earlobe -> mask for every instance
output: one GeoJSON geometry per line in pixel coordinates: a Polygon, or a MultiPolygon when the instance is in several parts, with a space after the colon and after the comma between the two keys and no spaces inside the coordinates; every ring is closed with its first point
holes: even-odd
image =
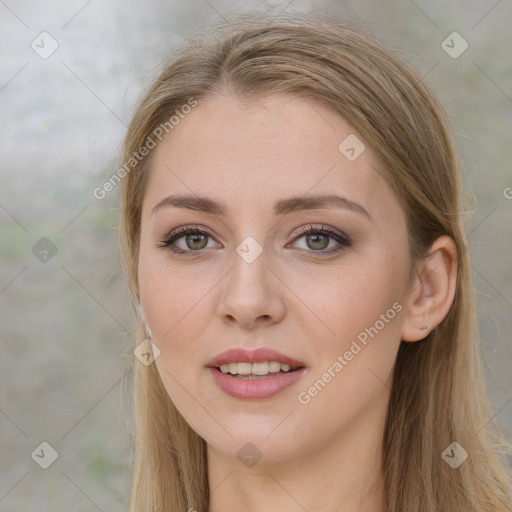
{"type": "Polygon", "coordinates": [[[452,305],[455,296],[457,269],[457,253],[455,244],[449,236],[443,235],[434,242],[426,259],[421,262],[416,272],[416,277],[411,285],[407,302],[405,319],[402,326],[401,337],[403,341],[412,342],[424,339],[447,315],[452,305]]]}
{"type": "Polygon", "coordinates": [[[144,324],[144,328],[148,339],[151,339],[151,332],[149,326],[148,326],[146,318],[141,306],[139,302],[136,305],[136,309],[138,316],[139,320],[144,324]]]}
{"type": "Polygon", "coordinates": [[[138,318],[142,323],[146,324],[147,322],[146,316],[142,307],[140,303],[137,303],[136,307],[138,318]]]}

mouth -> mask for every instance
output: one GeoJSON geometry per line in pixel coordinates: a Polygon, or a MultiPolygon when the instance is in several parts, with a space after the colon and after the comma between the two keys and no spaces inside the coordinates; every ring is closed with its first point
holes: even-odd
{"type": "Polygon", "coordinates": [[[280,352],[269,347],[263,347],[250,351],[241,347],[230,349],[218,355],[208,364],[208,368],[215,384],[226,394],[238,399],[247,400],[257,400],[270,399],[296,383],[307,371],[305,363],[280,352]]]}

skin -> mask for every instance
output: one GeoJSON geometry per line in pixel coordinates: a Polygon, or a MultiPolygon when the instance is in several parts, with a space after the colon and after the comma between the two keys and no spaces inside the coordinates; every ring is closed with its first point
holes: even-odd
{"type": "Polygon", "coordinates": [[[379,512],[385,510],[380,451],[394,363],[401,339],[412,342],[422,339],[446,316],[454,298],[456,270],[454,243],[448,236],[435,241],[429,259],[415,263],[414,279],[409,283],[410,260],[404,213],[392,191],[376,169],[379,161],[365,140],[366,150],[354,161],[349,161],[337,147],[350,134],[358,134],[340,115],[319,104],[288,95],[274,95],[255,102],[243,102],[227,94],[202,101],[164,139],[156,149],[143,204],[140,247],[139,278],[142,314],[161,353],[155,362],[169,396],[191,427],[207,442],[211,512],[228,510],[267,511],[379,512]],[[267,400],[246,401],[228,396],[216,386],[206,366],[215,355],[234,347],[254,348],[271,347],[306,363],[307,371],[292,387],[267,400]],[[396,303],[403,307],[330,382],[305,405],[298,400],[298,393],[308,390],[366,328],[372,326],[396,303]],[[363,205],[372,219],[354,211],[331,207],[293,212],[276,217],[271,210],[276,199],[334,193],[363,205]],[[193,194],[224,202],[228,212],[225,217],[176,207],[162,207],[152,216],[153,207],[170,194],[193,194]],[[170,247],[157,247],[172,228],[198,224],[212,235],[201,245],[183,237],[174,243],[184,250],[200,249],[190,258],[170,252],[170,247]],[[331,227],[348,235],[352,244],[336,254],[312,257],[307,251],[325,252],[340,245],[332,238],[322,236],[316,245],[294,231],[310,223],[331,227]],[[262,254],[250,265],[237,254],[236,247],[250,235],[264,248],[262,254]],[[262,455],[255,465],[246,468],[236,453],[250,441],[262,455]]]}

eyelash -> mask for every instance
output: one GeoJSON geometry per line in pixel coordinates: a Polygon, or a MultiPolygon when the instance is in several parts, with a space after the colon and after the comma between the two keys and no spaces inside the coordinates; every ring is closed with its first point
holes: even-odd
{"type": "MultiPolygon", "coordinates": [[[[352,245],[350,238],[343,233],[326,226],[309,224],[298,229],[295,233],[294,241],[301,238],[306,235],[311,234],[321,234],[333,239],[340,244],[338,248],[331,248],[330,250],[314,251],[303,249],[306,254],[315,257],[324,257],[339,253],[352,245]]],[[[170,232],[158,245],[159,248],[168,248],[172,253],[182,255],[186,257],[194,257],[205,251],[204,249],[198,250],[183,250],[172,245],[179,239],[189,234],[200,234],[213,238],[211,234],[197,226],[184,226],[176,229],[170,232]]]]}

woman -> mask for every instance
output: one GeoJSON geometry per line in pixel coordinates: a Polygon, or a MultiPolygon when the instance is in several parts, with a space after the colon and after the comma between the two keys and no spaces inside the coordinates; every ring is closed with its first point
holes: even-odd
{"type": "Polygon", "coordinates": [[[246,15],[233,18],[180,48],[138,106],[125,139],[122,190],[121,240],[128,286],[139,317],[136,352],[144,364],[135,363],[136,450],[131,511],[305,510],[377,512],[512,511],[510,476],[491,443],[492,414],[487,403],[478,358],[473,293],[462,212],[467,211],[453,139],[442,108],[415,71],[366,34],[338,22],[310,14],[276,19],[246,15]]]}

